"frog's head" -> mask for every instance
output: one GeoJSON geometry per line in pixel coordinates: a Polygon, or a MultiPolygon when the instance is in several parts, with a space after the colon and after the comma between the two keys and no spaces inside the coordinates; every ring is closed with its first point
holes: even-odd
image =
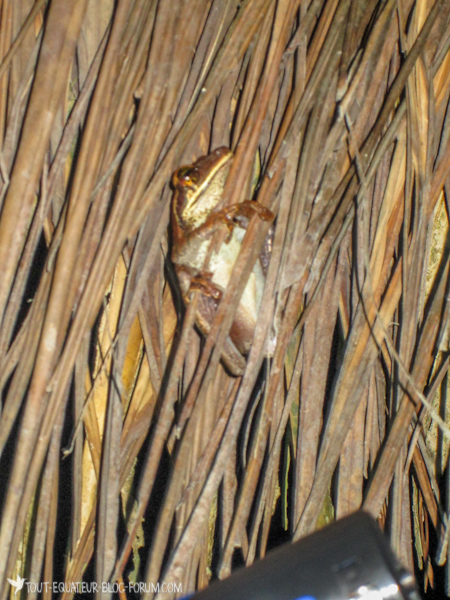
{"type": "Polygon", "coordinates": [[[204,222],[220,201],[228,174],[232,163],[233,154],[227,147],[220,147],[209,155],[200,157],[193,165],[179,167],[171,179],[174,190],[173,207],[174,215],[182,229],[194,229],[204,222]]]}

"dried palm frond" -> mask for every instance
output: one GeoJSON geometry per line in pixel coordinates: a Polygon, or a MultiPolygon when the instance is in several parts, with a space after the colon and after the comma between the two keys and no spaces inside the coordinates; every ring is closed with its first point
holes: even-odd
{"type": "Polygon", "coordinates": [[[219,0],[96,0],[18,0],[2,4],[0,16],[0,111],[2,144],[0,158],[0,379],[1,385],[0,452],[3,475],[0,540],[0,598],[8,596],[7,578],[21,574],[30,582],[65,582],[64,598],[74,597],[73,583],[146,582],[141,595],[162,597],[162,583],[173,585],[167,597],[180,596],[230,572],[236,560],[249,564],[275,543],[272,537],[298,539],[324,522],[363,507],[380,521],[405,566],[421,574],[425,590],[447,561],[447,528],[450,496],[446,484],[449,439],[447,397],[449,355],[449,190],[450,4],[442,0],[251,0],[223,2],[219,0]],[[243,377],[230,376],[220,359],[245,284],[270,225],[252,218],[233,272],[205,340],[195,330],[196,294],[184,312],[170,259],[169,213],[173,170],[224,144],[236,153],[223,196],[228,205],[253,197],[276,214],[273,248],[253,342],[243,377]],[[267,356],[267,338],[276,333],[274,356],[267,356]]]}

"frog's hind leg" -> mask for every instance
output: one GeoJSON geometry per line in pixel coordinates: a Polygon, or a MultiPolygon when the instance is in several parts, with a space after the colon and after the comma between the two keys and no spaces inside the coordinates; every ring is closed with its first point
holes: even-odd
{"type": "MultiPolygon", "coordinates": [[[[205,336],[209,334],[211,327],[211,323],[217,311],[218,302],[213,297],[201,294],[198,301],[196,316],[196,322],[199,329],[205,336]]],[[[246,366],[246,361],[229,336],[226,338],[222,352],[221,359],[225,367],[230,374],[234,376],[239,376],[243,374],[246,366]]]]}

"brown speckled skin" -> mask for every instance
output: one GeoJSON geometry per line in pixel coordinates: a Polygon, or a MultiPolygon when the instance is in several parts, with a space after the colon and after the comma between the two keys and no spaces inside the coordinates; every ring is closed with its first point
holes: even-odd
{"type": "MultiPolygon", "coordinates": [[[[224,187],[234,155],[226,147],[222,147],[207,156],[200,157],[193,165],[181,167],[174,173],[172,181],[174,190],[171,215],[172,239],[172,258],[184,299],[188,302],[192,280],[200,281],[204,293],[200,293],[196,318],[197,326],[203,334],[207,335],[229,275],[239,252],[241,242],[248,224],[248,206],[255,207],[264,219],[272,218],[271,213],[256,203],[245,203],[236,206],[232,216],[227,212],[216,208],[221,199],[224,187]],[[212,258],[205,272],[203,266],[210,239],[215,233],[224,230],[230,232],[230,238],[212,258]]],[[[273,232],[272,227],[258,261],[246,286],[222,354],[223,363],[233,375],[242,375],[246,364],[244,356],[249,352],[256,322],[256,317],[271,251],[273,232]]]]}

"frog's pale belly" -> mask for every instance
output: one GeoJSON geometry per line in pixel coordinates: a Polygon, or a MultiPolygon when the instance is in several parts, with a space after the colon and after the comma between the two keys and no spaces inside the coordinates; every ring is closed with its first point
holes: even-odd
{"type": "MultiPolygon", "coordinates": [[[[197,244],[192,244],[183,250],[177,258],[176,263],[180,265],[185,265],[199,273],[204,271],[211,274],[210,282],[220,290],[225,291],[230,281],[233,269],[239,254],[246,230],[238,226],[234,226],[229,242],[223,242],[218,252],[213,252],[209,263],[205,265],[205,261],[211,240],[203,240],[197,244]]],[[[265,283],[265,275],[259,258],[255,264],[245,286],[230,332],[230,337],[240,352],[245,355],[249,352],[265,283]]],[[[201,298],[203,315],[207,322],[212,318],[215,311],[216,301],[208,297],[201,298]]],[[[182,270],[177,273],[181,288],[184,294],[189,293],[191,278],[182,270]]],[[[203,330],[208,330],[208,326],[204,319],[203,324],[203,330]]]]}
{"type": "MultiPolygon", "coordinates": [[[[239,227],[235,227],[229,242],[223,244],[217,253],[213,253],[212,257],[207,268],[212,274],[212,283],[225,290],[229,283],[233,269],[241,248],[242,243],[246,230],[239,227]]],[[[258,311],[261,301],[265,279],[260,262],[257,260],[247,282],[240,300],[239,311],[243,311],[250,322],[256,323],[258,311]]]]}

